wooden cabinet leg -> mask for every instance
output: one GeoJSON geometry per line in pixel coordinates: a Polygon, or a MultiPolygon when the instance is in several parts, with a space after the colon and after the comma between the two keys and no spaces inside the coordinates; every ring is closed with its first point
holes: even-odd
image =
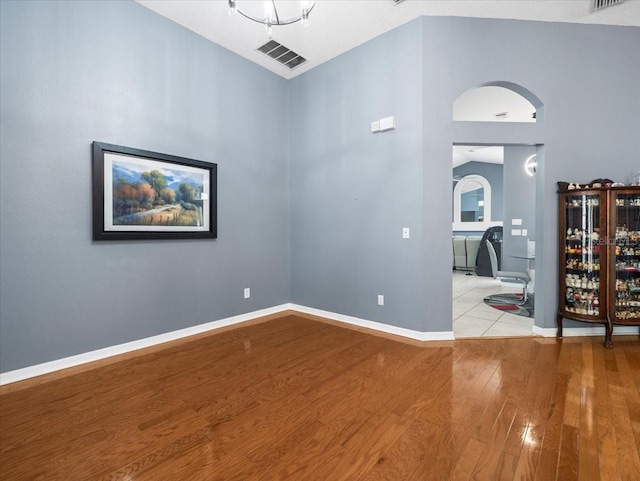
{"type": "Polygon", "coordinates": [[[614,348],[613,347],[612,338],[612,334],[613,328],[612,323],[608,320],[605,324],[605,339],[604,344],[605,348],[610,349],[614,348]]]}
{"type": "Polygon", "coordinates": [[[559,313],[557,316],[557,337],[562,338],[563,336],[563,328],[562,324],[563,318],[559,313]]]}

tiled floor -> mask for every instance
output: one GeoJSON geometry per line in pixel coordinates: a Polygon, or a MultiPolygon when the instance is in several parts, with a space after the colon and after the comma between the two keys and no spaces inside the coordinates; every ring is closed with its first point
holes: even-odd
{"type": "Polygon", "coordinates": [[[513,293],[518,291],[518,286],[511,284],[504,284],[497,280],[486,277],[479,277],[475,275],[468,276],[463,272],[453,270],[453,330],[456,338],[471,337],[503,337],[526,336],[532,335],[534,319],[503,312],[485,305],[483,300],[486,296],[498,293],[513,293]]]}

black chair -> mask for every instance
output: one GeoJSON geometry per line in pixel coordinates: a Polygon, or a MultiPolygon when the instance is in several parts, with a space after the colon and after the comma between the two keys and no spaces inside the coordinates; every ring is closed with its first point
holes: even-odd
{"type": "Polygon", "coordinates": [[[500,259],[503,236],[503,226],[494,226],[487,229],[483,234],[477,256],[475,271],[478,276],[487,277],[493,277],[488,249],[486,247],[485,241],[489,240],[493,246],[498,258],[498,271],[501,267],[500,259]]]}

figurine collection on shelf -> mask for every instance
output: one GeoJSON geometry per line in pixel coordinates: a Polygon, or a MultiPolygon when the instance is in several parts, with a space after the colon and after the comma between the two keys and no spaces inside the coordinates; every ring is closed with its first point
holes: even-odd
{"type": "MultiPolygon", "coordinates": [[[[600,316],[600,279],[599,275],[600,267],[599,255],[600,251],[600,228],[594,227],[585,230],[570,224],[566,231],[565,253],[566,257],[565,294],[565,311],[572,313],[588,316],[600,316]]],[[[570,209],[575,208],[591,208],[598,207],[600,203],[599,198],[589,197],[568,197],[566,201],[566,207],[570,209]]],[[[593,212],[588,215],[592,221],[597,221],[597,216],[593,212]]]]}
{"type": "MultiPolygon", "coordinates": [[[[563,192],[582,189],[605,188],[618,187],[626,187],[625,183],[619,182],[614,182],[613,180],[604,178],[595,179],[588,183],[568,182],[558,182],[559,191],[563,192]]],[[[628,186],[640,186],[640,171],[636,174],[633,174],[629,177],[628,186]]],[[[635,204],[634,202],[633,206],[640,206],[640,204],[635,204]]]]}
{"type": "MultiPolygon", "coordinates": [[[[606,249],[610,242],[615,244],[611,253],[615,255],[615,290],[614,307],[617,319],[631,319],[640,318],[640,216],[637,208],[640,207],[640,195],[630,194],[622,194],[615,198],[615,208],[631,208],[633,213],[619,211],[617,218],[619,223],[610,239],[603,237],[599,224],[600,215],[598,209],[601,203],[600,195],[578,194],[574,196],[569,193],[565,198],[564,204],[567,209],[567,226],[564,246],[565,256],[565,311],[586,316],[600,316],[600,251],[606,249]],[[627,220],[636,230],[627,228],[627,220]],[[571,213],[578,207],[581,211],[571,213]]],[[[579,189],[621,187],[622,184],[613,182],[609,179],[596,179],[590,183],[582,185],[575,183],[558,183],[561,190],[566,192],[579,189]]]]}
{"type": "Polygon", "coordinates": [[[605,347],[612,347],[613,325],[640,325],[640,173],[630,180],[628,186],[608,179],[598,179],[586,184],[558,182],[560,217],[560,287],[557,319],[558,336],[562,337],[563,319],[592,323],[601,323],[605,325],[605,347]]]}
{"type": "Polygon", "coordinates": [[[566,305],[565,307],[568,312],[585,315],[599,315],[600,300],[598,291],[593,290],[589,291],[568,287],[566,290],[566,305]]]}
{"type": "Polygon", "coordinates": [[[640,198],[631,198],[627,199],[623,198],[618,198],[620,199],[616,199],[616,206],[619,207],[640,207],[640,198]]]}
{"type": "MultiPolygon", "coordinates": [[[[616,268],[617,275],[615,287],[616,293],[615,304],[616,318],[624,320],[640,319],[640,231],[629,230],[626,224],[616,226],[615,242],[616,268]]],[[[640,196],[633,198],[626,198],[616,199],[616,207],[640,207],[640,196]]]]}

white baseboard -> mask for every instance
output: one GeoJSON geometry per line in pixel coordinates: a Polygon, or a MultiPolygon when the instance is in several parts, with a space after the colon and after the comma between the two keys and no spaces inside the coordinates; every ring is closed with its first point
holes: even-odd
{"type": "Polygon", "coordinates": [[[553,328],[541,328],[535,325],[534,325],[532,330],[532,334],[543,337],[555,337],[556,335],[557,329],[553,328]]]}
{"type": "Polygon", "coordinates": [[[291,310],[316,316],[372,330],[377,331],[421,341],[431,341],[454,340],[454,336],[453,331],[429,332],[422,332],[394,326],[381,323],[344,315],[322,310],[294,304],[290,304],[291,310]]]}
{"type": "Polygon", "coordinates": [[[11,371],[0,374],[0,385],[8,384],[60,370],[78,366],[87,363],[100,360],[122,354],[172,341],[255,319],[289,310],[289,304],[282,305],[251,312],[159,335],[97,350],[11,371]]]}
{"type": "Polygon", "coordinates": [[[244,322],[290,310],[309,314],[352,325],[422,341],[439,340],[454,340],[453,332],[420,332],[353,317],[293,304],[283,304],[277,306],[199,325],[147,338],[105,348],[7,372],[0,374],[0,386],[20,381],[69,368],[150,347],[244,322]]]}
{"type": "MultiPolygon", "coordinates": [[[[563,328],[563,337],[597,336],[605,336],[605,326],[591,326],[589,327],[583,327],[563,328]]],[[[613,332],[613,336],[620,335],[629,335],[638,334],[638,327],[634,326],[614,326],[613,332]]],[[[542,328],[535,326],[533,328],[533,334],[545,337],[556,337],[557,333],[557,328],[542,328]]]]}
{"type": "MultiPolygon", "coordinates": [[[[426,332],[421,332],[345,315],[294,304],[283,304],[277,306],[239,315],[155,336],[40,364],[3,373],[0,373],[0,386],[92,362],[127,353],[210,331],[290,310],[308,314],[371,330],[399,336],[420,341],[431,341],[454,340],[454,331],[426,332]]],[[[597,336],[605,334],[604,326],[595,326],[591,327],[563,328],[564,337],[583,336],[597,336]]],[[[534,325],[532,334],[547,337],[556,337],[557,328],[540,328],[534,325]]],[[[626,335],[638,333],[638,326],[615,326],[613,335],[626,335]]]]}

